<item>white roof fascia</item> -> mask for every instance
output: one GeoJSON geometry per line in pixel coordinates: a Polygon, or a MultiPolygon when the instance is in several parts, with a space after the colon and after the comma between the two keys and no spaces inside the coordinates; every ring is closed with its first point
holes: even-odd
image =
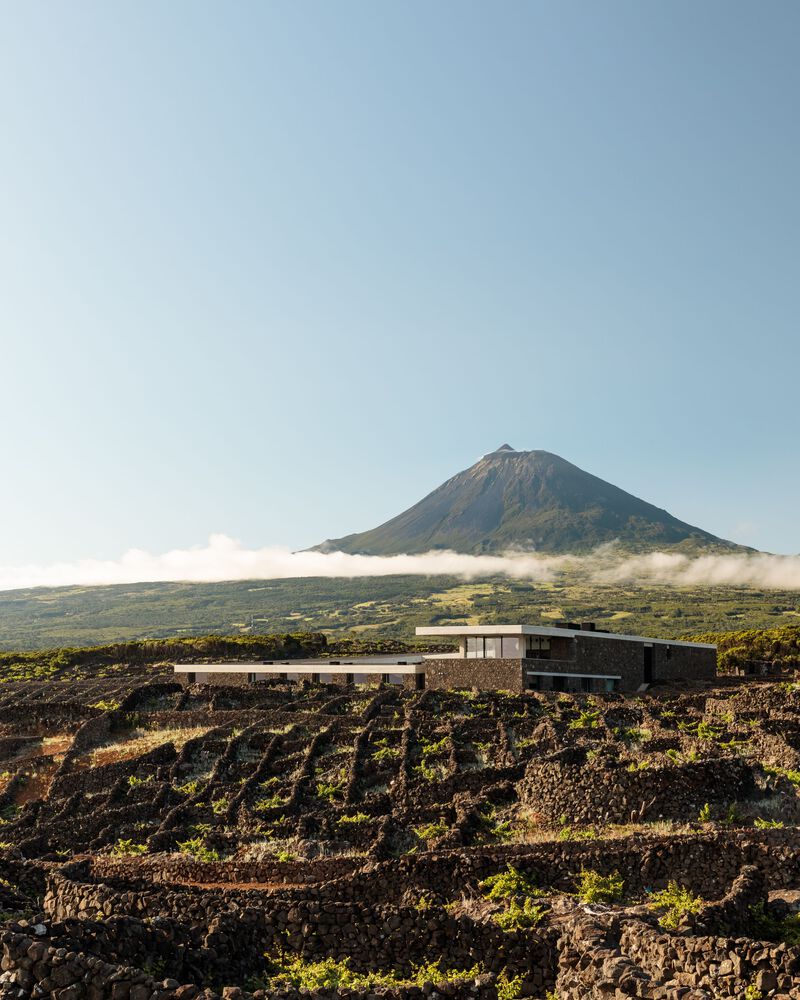
{"type": "Polygon", "coordinates": [[[531,626],[527,625],[487,625],[485,626],[425,626],[416,628],[416,634],[422,636],[510,636],[533,635],[548,637],[571,637],[607,639],[664,645],[711,649],[716,649],[717,645],[683,640],[674,640],[589,630],[531,626]]]}
{"type": "Polygon", "coordinates": [[[317,673],[341,675],[351,673],[378,674],[387,673],[412,674],[424,672],[422,658],[410,657],[401,662],[395,661],[388,662],[372,660],[363,662],[342,660],[335,663],[326,660],[316,661],[311,660],[275,661],[267,663],[182,663],[173,665],[173,673],[197,673],[202,674],[235,673],[275,674],[288,673],[317,673]]]}

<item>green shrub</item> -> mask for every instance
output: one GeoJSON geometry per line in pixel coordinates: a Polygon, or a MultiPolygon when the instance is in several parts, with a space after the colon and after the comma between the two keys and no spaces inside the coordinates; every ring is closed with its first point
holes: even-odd
{"type": "Polygon", "coordinates": [[[688,889],[679,885],[676,881],[670,880],[666,889],[653,894],[650,898],[650,905],[657,909],[662,909],[666,911],[660,918],[661,925],[666,929],[675,930],[684,914],[699,912],[703,904],[702,899],[696,896],[688,889]]]}
{"type": "Polygon", "coordinates": [[[182,784],[174,786],[175,790],[181,794],[191,797],[199,791],[200,785],[199,779],[192,779],[182,784]]]}
{"type": "Polygon", "coordinates": [[[414,828],[415,835],[422,840],[429,841],[438,839],[448,832],[448,826],[443,821],[437,821],[414,828]]]}
{"type": "Polygon", "coordinates": [[[189,854],[197,860],[203,862],[216,862],[221,860],[219,852],[215,849],[207,848],[201,837],[196,837],[182,842],[178,842],[177,846],[182,853],[189,854]]]}
{"type": "Polygon", "coordinates": [[[150,775],[144,778],[141,778],[135,775],[130,775],[127,780],[130,787],[132,788],[151,783],[154,779],[154,775],[150,775]]]}
{"type": "Polygon", "coordinates": [[[585,903],[615,903],[621,901],[624,887],[624,880],[617,870],[609,875],[604,875],[592,870],[582,870],[578,881],[577,890],[578,897],[585,903]]]}
{"type": "Polygon", "coordinates": [[[345,815],[340,817],[337,821],[338,825],[349,824],[362,824],[370,821],[373,818],[364,812],[358,812],[352,815],[345,815]]]}
{"type": "Polygon", "coordinates": [[[698,822],[705,823],[711,822],[712,818],[711,806],[707,801],[700,810],[698,816],[698,822]]]}
{"type": "Polygon", "coordinates": [[[316,794],[318,798],[324,799],[330,801],[340,796],[344,787],[344,780],[337,782],[332,782],[328,783],[324,782],[317,783],[316,788],[316,794]]]}
{"type": "Polygon", "coordinates": [[[600,727],[600,711],[583,710],[575,720],[571,721],[568,725],[568,729],[574,730],[593,729],[600,727]]]}
{"type": "Polygon", "coordinates": [[[527,897],[520,902],[516,899],[511,899],[507,907],[499,913],[493,915],[492,919],[502,930],[509,932],[538,926],[548,911],[549,906],[536,902],[533,898],[527,897]]]}
{"type": "Polygon", "coordinates": [[[483,972],[482,967],[476,966],[468,970],[443,970],[439,962],[426,963],[414,969],[410,977],[402,977],[394,972],[372,971],[368,973],[358,973],[351,969],[349,957],[339,960],[330,957],[317,961],[308,961],[298,956],[290,957],[268,956],[270,970],[263,982],[258,982],[257,987],[269,990],[287,989],[312,991],[336,989],[371,989],[377,987],[395,988],[416,985],[454,983],[466,979],[474,979],[483,972]]]}
{"type": "Polygon", "coordinates": [[[498,1000],[517,1000],[521,995],[522,984],[524,979],[522,975],[513,978],[509,978],[507,972],[504,968],[498,976],[495,984],[497,993],[498,1000]]]}
{"type": "Polygon", "coordinates": [[[112,854],[116,856],[136,856],[146,854],[148,849],[147,844],[135,843],[129,839],[118,839],[112,848],[112,854]]]}
{"type": "Polygon", "coordinates": [[[505,871],[489,877],[479,883],[485,897],[491,900],[504,900],[525,898],[540,895],[532,879],[521,872],[509,863],[505,871]]]}
{"type": "Polygon", "coordinates": [[[436,754],[443,752],[447,749],[448,737],[446,736],[436,741],[432,741],[422,740],[420,745],[421,747],[421,753],[423,757],[436,754]]]}
{"type": "Polygon", "coordinates": [[[275,794],[262,798],[256,801],[253,806],[253,810],[257,812],[265,812],[286,804],[286,799],[279,794],[275,794]]]}
{"type": "Polygon", "coordinates": [[[784,823],[780,821],[772,819],[765,819],[757,817],[754,821],[754,826],[759,829],[784,828],[784,823]]]}
{"type": "Polygon", "coordinates": [[[427,765],[424,759],[419,765],[413,767],[413,771],[421,775],[426,781],[433,782],[437,781],[439,778],[439,772],[433,767],[427,765]]]}

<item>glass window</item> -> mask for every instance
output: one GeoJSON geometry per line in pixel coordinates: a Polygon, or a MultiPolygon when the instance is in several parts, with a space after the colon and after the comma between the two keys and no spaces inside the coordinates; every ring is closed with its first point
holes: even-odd
{"type": "Polygon", "coordinates": [[[501,638],[488,637],[484,639],[485,647],[485,657],[490,658],[501,658],[501,638]]]}
{"type": "Polygon", "coordinates": [[[483,637],[467,637],[467,657],[472,658],[483,657],[483,637]]]}
{"type": "Polygon", "coordinates": [[[503,637],[502,642],[502,657],[514,658],[521,657],[521,642],[519,638],[515,637],[503,637]]]}
{"type": "Polygon", "coordinates": [[[550,659],[550,641],[548,637],[533,636],[529,636],[527,640],[527,656],[532,658],[541,659],[550,659]]]}

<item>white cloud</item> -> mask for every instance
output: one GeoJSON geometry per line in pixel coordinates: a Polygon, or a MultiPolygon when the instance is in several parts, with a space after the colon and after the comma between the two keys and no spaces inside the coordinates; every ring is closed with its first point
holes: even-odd
{"type": "Polygon", "coordinates": [[[434,550],[423,554],[384,557],[351,555],[343,553],[296,552],[278,547],[250,550],[225,535],[212,535],[205,546],[156,554],[137,549],[128,550],[119,560],[84,560],[46,565],[0,566],[0,590],[47,586],[116,584],[165,581],[215,582],[233,580],[314,577],[370,577],[396,574],[449,575],[471,578],[499,575],[535,581],[551,580],[564,568],[573,567],[599,583],[642,583],[684,586],[740,585],[776,589],[800,589],[800,557],[763,554],[716,554],[689,556],[672,552],[657,552],[629,557],[612,545],[603,546],[586,556],[549,556],[526,552],[477,556],[434,550]]]}

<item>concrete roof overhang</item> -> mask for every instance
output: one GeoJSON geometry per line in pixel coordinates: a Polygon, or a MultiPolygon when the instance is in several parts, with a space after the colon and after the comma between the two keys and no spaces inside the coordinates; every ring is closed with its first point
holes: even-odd
{"type": "Polygon", "coordinates": [[[622,641],[673,646],[685,646],[697,648],[716,649],[716,645],[678,640],[664,639],[590,630],[532,626],[520,624],[504,625],[444,626],[423,626],[415,628],[418,636],[444,636],[459,637],[482,636],[529,636],[610,639],[622,641]]]}

